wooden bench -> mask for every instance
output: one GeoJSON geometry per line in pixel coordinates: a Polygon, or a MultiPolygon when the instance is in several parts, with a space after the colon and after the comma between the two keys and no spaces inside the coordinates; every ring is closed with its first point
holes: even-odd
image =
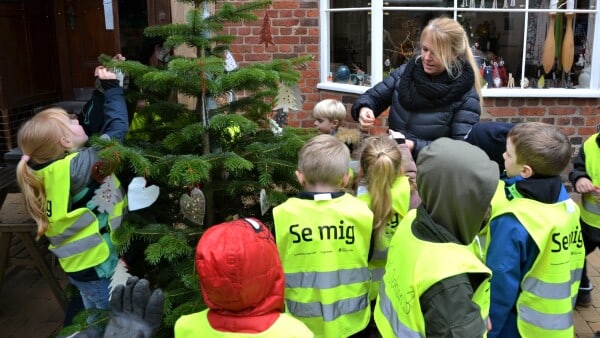
{"type": "MultiPolygon", "coordinates": [[[[29,266],[34,266],[41,274],[64,311],[66,311],[67,303],[63,293],[63,289],[55,278],[40,249],[34,240],[37,226],[32,220],[26,223],[6,223],[0,222],[0,290],[1,290],[7,267],[20,265],[29,266]],[[17,241],[12,241],[14,236],[17,241]]],[[[18,193],[19,191],[16,181],[15,170],[14,166],[0,167],[0,209],[5,201],[8,193],[18,193]]]]}

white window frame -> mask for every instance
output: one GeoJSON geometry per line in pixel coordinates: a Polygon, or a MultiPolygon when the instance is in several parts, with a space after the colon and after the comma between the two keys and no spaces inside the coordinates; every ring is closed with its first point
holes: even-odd
{"type": "MultiPolygon", "coordinates": [[[[453,18],[457,19],[458,12],[464,12],[525,13],[525,27],[527,26],[528,14],[537,12],[550,13],[550,9],[527,9],[530,0],[525,0],[526,8],[464,8],[458,6],[458,0],[454,0],[454,8],[446,7],[383,7],[384,0],[370,0],[372,7],[352,8],[340,8],[330,9],[330,0],[319,0],[320,22],[320,36],[319,51],[320,61],[320,82],[317,86],[318,89],[357,94],[363,94],[370,87],[330,82],[326,81],[330,71],[330,50],[329,46],[330,36],[330,14],[336,12],[348,12],[369,11],[371,15],[371,68],[371,84],[375,85],[382,80],[383,68],[383,24],[384,10],[420,11],[425,10],[440,10],[453,11],[453,18]]],[[[545,89],[517,87],[513,88],[482,88],[482,97],[510,97],[571,98],[600,98],[600,44],[600,0],[596,0],[594,9],[584,10],[568,10],[574,13],[587,13],[595,16],[592,53],[590,87],[582,89],[550,88],[545,89]]],[[[523,59],[521,64],[522,70],[521,74],[525,74],[525,53],[522,52],[523,59]]],[[[567,12],[567,9],[559,9],[554,12],[567,12]]],[[[524,29],[524,41],[526,37],[527,29],[524,29]]],[[[518,78],[515,82],[520,83],[518,78]]]]}

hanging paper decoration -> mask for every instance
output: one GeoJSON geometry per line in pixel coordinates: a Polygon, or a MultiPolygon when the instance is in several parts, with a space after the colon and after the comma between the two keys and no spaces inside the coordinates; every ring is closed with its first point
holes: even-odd
{"type": "Polygon", "coordinates": [[[274,136],[281,136],[283,132],[283,130],[276,121],[270,118],[269,119],[269,125],[272,132],[274,136]]]}
{"type": "Polygon", "coordinates": [[[265,44],[265,48],[267,48],[269,44],[274,45],[271,29],[270,17],[268,15],[267,11],[265,11],[265,15],[263,19],[262,27],[260,33],[260,38],[259,43],[263,43],[265,44]]]}
{"type": "Polygon", "coordinates": [[[105,213],[112,214],[115,205],[123,198],[122,194],[120,190],[117,186],[112,175],[106,177],[100,187],[94,191],[94,195],[90,201],[90,209],[93,209],[93,207],[97,207],[100,213],[105,213]]]}
{"type": "Polygon", "coordinates": [[[261,211],[261,215],[264,216],[269,209],[270,208],[270,204],[267,198],[267,195],[265,189],[261,189],[260,194],[259,200],[260,204],[261,211]]]}
{"type": "Polygon", "coordinates": [[[189,194],[182,194],[180,198],[180,209],[184,217],[194,223],[199,225],[203,225],[205,213],[205,197],[203,192],[198,188],[193,188],[189,194]]]}
{"type": "Polygon", "coordinates": [[[238,68],[238,66],[232,54],[227,50],[225,52],[225,70],[228,72],[230,72],[238,68]]]}
{"type": "Polygon", "coordinates": [[[287,113],[290,110],[302,110],[302,99],[300,91],[298,86],[296,84],[292,87],[282,83],[280,83],[279,86],[278,94],[276,98],[276,105],[273,110],[283,109],[283,112],[287,113]]]}
{"type": "Polygon", "coordinates": [[[146,186],[146,181],[144,177],[134,177],[128,187],[128,205],[129,211],[139,210],[150,206],[156,201],[159,195],[160,190],[158,186],[154,185],[146,186]]]}

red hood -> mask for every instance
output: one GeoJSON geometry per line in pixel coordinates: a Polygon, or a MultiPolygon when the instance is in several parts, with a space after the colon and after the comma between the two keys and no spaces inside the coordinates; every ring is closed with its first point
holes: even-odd
{"type": "Polygon", "coordinates": [[[274,239],[268,228],[255,219],[241,219],[212,226],[204,233],[199,241],[196,249],[195,262],[205,303],[210,308],[208,318],[212,327],[221,331],[254,333],[264,331],[276,320],[284,309],[284,273],[274,239]]]}

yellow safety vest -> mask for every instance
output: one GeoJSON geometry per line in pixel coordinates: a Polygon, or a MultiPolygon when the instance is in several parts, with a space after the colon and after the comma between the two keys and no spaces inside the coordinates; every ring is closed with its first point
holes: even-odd
{"type": "MultiPolygon", "coordinates": [[[[402,220],[390,245],[386,271],[381,284],[379,295],[374,311],[374,317],[379,331],[383,337],[395,337],[418,338],[425,337],[426,331],[426,325],[420,304],[420,297],[434,284],[444,279],[454,276],[467,273],[477,273],[485,275],[485,279],[474,292],[472,301],[480,306],[483,324],[482,328],[486,327],[490,304],[489,281],[492,273],[473,252],[470,247],[453,243],[434,243],[421,240],[414,236],[411,230],[412,224],[416,216],[416,210],[409,211],[406,217],[402,220]]],[[[481,332],[481,336],[486,336],[488,332],[481,332]]]]}
{"type": "Polygon", "coordinates": [[[491,208],[490,217],[488,221],[484,226],[477,236],[473,244],[473,249],[477,256],[481,258],[484,263],[486,260],[487,245],[489,242],[489,220],[493,219],[497,212],[503,208],[509,201],[506,196],[505,189],[505,183],[503,180],[499,180],[499,182],[495,192],[492,198],[491,204],[491,208]]]}
{"type": "Polygon", "coordinates": [[[568,337],[574,337],[573,310],[580,281],[585,255],[585,251],[579,221],[579,209],[572,199],[552,204],[545,204],[528,198],[515,198],[498,215],[509,213],[513,214],[525,228],[533,239],[539,249],[539,253],[530,270],[526,273],[521,282],[521,291],[517,299],[517,324],[519,332],[522,337],[568,337]]]}
{"type": "Polygon", "coordinates": [[[283,312],[276,321],[265,331],[258,333],[244,333],[226,332],[215,330],[209,323],[207,316],[209,309],[200,312],[182,316],[176,322],[174,328],[175,338],[195,338],[199,337],[210,338],[278,338],[282,337],[299,338],[311,338],[315,336],[303,323],[283,312]]]}
{"type": "Polygon", "coordinates": [[[348,194],[332,199],[330,194],[318,194],[314,200],[292,198],[274,208],[273,212],[277,244],[285,274],[286,289],[285,294],[287,311],[308,326],[315,336],[328,338],[347,337],[364,329],[368,324],[370,317],[370,307],[368,295],[371,277],[368,268],[368,254],[371,238],[373,214],[365,203],[348,194]]]}
{"type": "MultiPolygon", "coordinates": [[[[50,243],[49,250],[58,257],[58,261],[65,272],[76,272],[102,264],[108,257],[110,252],[109,246],[105,241],[100,231],[98,220],[95,214],[87,208],[79,208],[68,212],[70,201],[70,169],[71,161],[78,153],[73,153],[37,171],[38,175],[43,179],[47,203],[46,211],[49,222],[49,227],[45,234],[50,243]]],[[[109,216],[108,224],[111,233],[120,226],[123,214],[127,203],[119,181],[113,174],[112,179],[116,188],[115,193],[117,202],[109,216]]]]}
{"type": "MultiPolygon", "coordinates": [[[[381,237],[375,240],[374,250],[369,264],[369,268],[371,273],[372,279],[370,294],[370,300],[375,300],[378,294],[380,282],[385,271],[385,267],[389,245],[397,227],[408,211],[410,203],[410,195],[411,189],[408,175],[396,178],[391,188],[392,200],[392,208],[394,212],[391,218],[386,225],[385,230],[381,237]]],[[[357,197],[364,201],[370,206],[371,204],[371,197],[368,192],[357,197]]]]}
{"type": "MultiPolygon", "coordinates": [[[[587,174],[591,179],[594,186],[600,186],[600,149],[595,141],[598,136],[598,132],[589,138],[584,143],[583,148],[585,155],[585,166],[587,174]]],[[[600,228],[600,203],[598,200],[600,197],[592,193],[584,193],[581,198],[581,215],[581,219],[586,223],[597,228],[600,228]]]]}

